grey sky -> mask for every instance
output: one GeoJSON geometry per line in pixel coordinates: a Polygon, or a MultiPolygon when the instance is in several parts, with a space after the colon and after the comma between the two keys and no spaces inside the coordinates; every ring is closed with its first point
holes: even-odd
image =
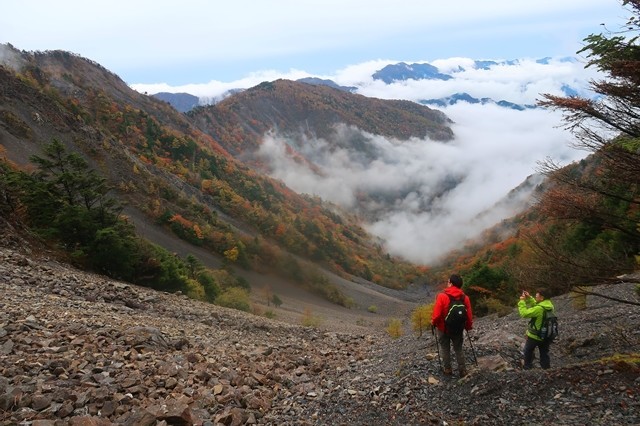
{"type": "Polygon", "coordinates": [[[600,23],[618,21],[626,15],[617,0],[539,0],[535,1],[467,0],[440,2],[421,0],[401,0],[393,2],[378,0],[266,0],[262,1],[148,0],[98,2],[73,0],[22,0],[5,2],[0,7],[0,42],[9,43],[22,50],[67,50],[96,61],[119,75],[128,83],[157,83],[180,84],[238,80],[253,72],[268,70],[287,72],[291,69],[299,69],[315,74],[327,74],[350,65],[372,60],[427,61],[458,56],[502,59],[572,55],[580,46],[580,41],[588,34],[600,31],[600,23]]]}

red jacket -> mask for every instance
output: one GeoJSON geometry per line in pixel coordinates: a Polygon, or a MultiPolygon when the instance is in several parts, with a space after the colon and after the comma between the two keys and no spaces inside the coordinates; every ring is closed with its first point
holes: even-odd
{"type": "MultiPolygon", "coordinates": [[[[444,289],[444,291],[438,294],[434,305],[431,323],[444,333],[445,326],[444,321],[449,309],[450,301],[449,295],[458,300],[464,293],[461,289],[452,285],[444,289]]],[[[472,330],[473,322],[472,311],[469,296],[464,295],[464,303],[466,307],[467,315],[467,320],[465,324],[465,330],[472,330]]]]}

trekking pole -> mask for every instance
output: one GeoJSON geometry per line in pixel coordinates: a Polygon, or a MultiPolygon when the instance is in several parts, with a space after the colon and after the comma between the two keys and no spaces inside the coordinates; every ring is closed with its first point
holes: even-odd
{"type": "Polygon", "coordinates": [[[471,347],[474,360],[476,367],[478,366],[477,358],[476,356],[475,349],[469,334],[468,329],[466,333],[466,334],[469,341],[471,347]]]}
{"type": "Polygon", "coordinates": [[[443,369],[442,362],[440,354],[438,336],[437,338],[437,333],[435,332],[435,328],[432,324],[431,328],[432,334],[433,335],[435,339],[438,357],[440,367],[441,371],[443,369]]]}

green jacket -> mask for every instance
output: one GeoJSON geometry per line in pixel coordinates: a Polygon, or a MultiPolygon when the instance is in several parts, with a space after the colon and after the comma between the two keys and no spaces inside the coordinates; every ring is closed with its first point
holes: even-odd
{"type": "Polygon", "coordinates": [[[521,317],[535,319],[530,322],[526,333],[528,337],[537,340],[542,340],[537,333],[541,328],[545,309],[546,311],[554,311],[554,307],[551,301],[547,299],[543,300],[539,303],[537,303],[534,297],[530,296],[524,300],[519,300],[518,305],[518,310],[521,317]]]}

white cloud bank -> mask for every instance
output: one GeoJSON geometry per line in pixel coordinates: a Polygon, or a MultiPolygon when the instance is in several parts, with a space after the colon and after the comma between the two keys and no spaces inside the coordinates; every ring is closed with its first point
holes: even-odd
{"type": "Polygon", "coordinates": [[[319,175],[286,157],[284,145],[289,142],[272,135],[265,137],[261,153],[272,161],[273,175],[298,192],[313,194],[348,208],[354,208],[359,194],[365,193],[382,195],[393,200],[384,210],[375,205],[366,205],[364,214],[378,216],[367,225],[370,232],[384,240],[389,252],[415,262],[429,264],[467,240],[478,236],[481,231],[514,214],[513,206],[495,206],[514,188],[535,172],[537,161],[549,156],[567,161],[580,159],[580,153],[569,148],[567,134],[552,125],[561,117],[542,110],[516,111],[493,106],[461,104],[449,108],[445,111],[456,123],[453,127],[456,139],[447,143],[416,139],[400,142],[370,135],[370,142],[377,152],[376,160],[370,161],[346,148],[329,152],[322,140],[305,141],[303,151],[321,167],[323,174],[319,175]]]}

